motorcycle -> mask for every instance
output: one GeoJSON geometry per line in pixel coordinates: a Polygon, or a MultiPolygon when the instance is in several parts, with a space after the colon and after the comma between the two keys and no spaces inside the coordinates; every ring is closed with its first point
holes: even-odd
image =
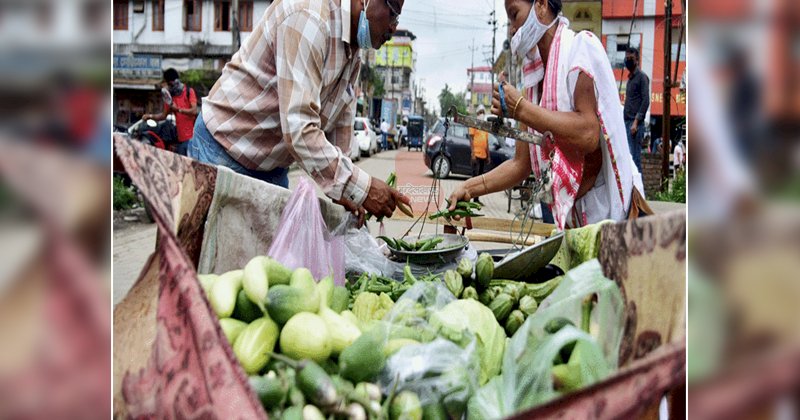
{"type": "Polygon", "coordinates": [[[174,122],[168,119],[160,122],[150,119],[145,120],[140,120],[132,124],[126,131],[128,135],[131,139],[137,140],[157,148],[167,150],[174,151],[178,143],[177,132],[174,122]]]}

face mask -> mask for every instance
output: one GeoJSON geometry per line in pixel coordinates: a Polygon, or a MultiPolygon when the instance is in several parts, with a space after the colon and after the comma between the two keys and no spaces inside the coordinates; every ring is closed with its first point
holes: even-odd
{"type": "Polygon", "coordinates": [[[526,20],[522,27],[517,30],[511,41],[511,48],[513,52],[519,56],[524,56],[539,42],[548,29],[558,22],[561,18],[557,16],[548,26],[541,23],[535,13],[534,7],[532,7],[526,20]]]}
{"type": "Polygon", "coordinates": [[[170,92],[173,97],[175,96],[179,96],[181,94],[183,90],[183,86],[182,82],[178,79],[177,78],[174,82],[170,83],[168,83],[169,89],[170,92]]]}
{"type": "Polygon", "coordinates": [[[625,66],[628,70],[632,72],[636,68],[636,64],[634,60],[632,59],[625,59],[625,66]]]}
{"type": "Polygon", "coordinates": [[[364,5],[364,9],[361,11],[358,24],[357,39],[359,45],[363,50],[371,49],[372,45],[369,26],[369,22],[366,16],[366,12],[368,5],[368,3],[364,5]]]}

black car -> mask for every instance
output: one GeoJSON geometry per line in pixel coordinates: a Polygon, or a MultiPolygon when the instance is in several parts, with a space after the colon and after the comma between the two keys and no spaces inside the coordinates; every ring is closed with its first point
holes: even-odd
{"type": "MultiPolygon", "coordinates": [[[[446,149],[442,156],[440,154],[445,128],[442,120],[438,120],[423,145],[424,163],[434,174],[438,178],[446,178],[451,174],[472,176],[472,170],[470,140],[468,136],[469,130],[466,126],[451,122],[446,141],[446,149]]],[[[492,134],[489,134],[489,143],[490,161],[485,170],[488,171],[498,166],[507,160],[513,158],[515,153],[515,148],[492,134]]]]}

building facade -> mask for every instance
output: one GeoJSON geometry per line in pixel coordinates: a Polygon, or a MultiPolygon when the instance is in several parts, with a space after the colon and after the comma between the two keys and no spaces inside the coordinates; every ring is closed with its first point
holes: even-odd
{"type": "Polygon", "coordinates": [[[476,112],[479,105],[483,105],[488,115],[491,107],[492,91],[492,68],[488,66],[467,68],[467,73],[469,80],[467,90],[469,94],[468,104],[469,112],[472,113],[476,112]]]}
{"type": "Polygon", "coordinates": [[[404,29],[398,29],[390,40],[373,54],[374,61],[370,63],[381,76],[383,80],[384,93],[383,98],[394,101],[397,105],[397,114],[405,117],[419,112],[416,108],[417,86],[415,82],[416,54],[413,47],[413,43],[416,37],[412,32],[404,29]]]}
{"type": "MultiPolygon", "coordinates": [[[[137,120],[145,113],[159,112],[162,106],[159,90],[162,70],[172,67],[180,72],[201,71],[211,75],[217,74],[250,33],[271,2],[266,0],[241,0],[235,1],[199,0],[113,0],[113,34],[114,116],[116,124],[127,125],[137,120]],[[238,5],[238,13],[233,12],[238,5]]],[[[191,86],[198,90],[204,90],[199,86],[191,86]]],[[[199,96],[206,92],[198,91],[199,96]]]]}

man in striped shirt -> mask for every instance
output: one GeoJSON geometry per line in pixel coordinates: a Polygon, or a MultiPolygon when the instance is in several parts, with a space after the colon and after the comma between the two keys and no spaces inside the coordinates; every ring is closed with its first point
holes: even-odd
{"type": "Polygon", "coordinates": [[[409,204],[409,199],[354,165],[349,158],[355,108],[355,90],[360,68],[359,49],[379,48],[395,31],[404,0],[274,0],[240,49],[232,58],[203,102],[189,147],[189,156],[208,163],[229,167],[235,171],[288,188],[288,166],[296,161],[320,186],[326,195],[361,217],[365,212],[390,217],[399,201],[409,204]]]}

